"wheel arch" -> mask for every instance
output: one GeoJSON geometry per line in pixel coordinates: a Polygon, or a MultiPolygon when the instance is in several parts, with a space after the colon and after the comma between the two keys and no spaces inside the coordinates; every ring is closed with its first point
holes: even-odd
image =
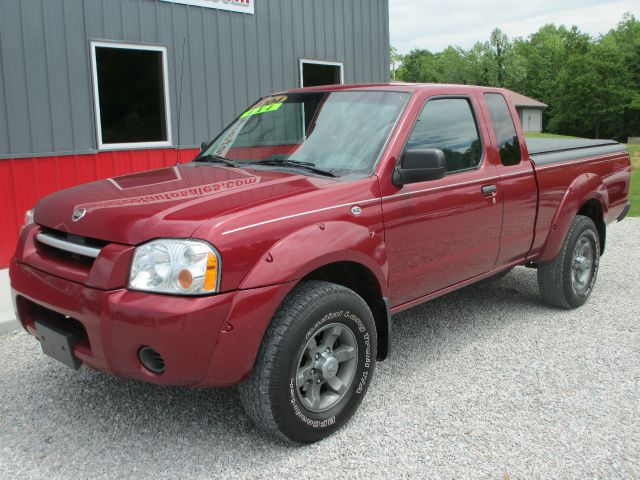
{"type": "Polygon", "coordinates": [[[273,245],[260,259],[241,282],[240,289],[250,289],[271,285],[292,282],[291,290],[300,282],[306,280],[322,280],[332,282],[353,290],[363,298],[371,310],[375,320],[378,337],[378,359],[382,360],[388,355],[390,342],[391,316],[389,307],[388,264],[385,241],[381,235],[362,225],[341,221],[334,221],[320,224],[309,225],[286,236],[273,245]]]}
{"type": "Polygon", "coordinates": [[[357,262],[341,261],[325,265],[309,273],[300,281],[311,280],[320,280],[338,284],[355,292],[367,303],[373,315],[377,333],[377,360],[384,360],[389,355],[391,336],[391,327],[392,323],[388,297],[383,296],[381,287],[374,273],[365,266],[357,262]]]}
{"type": "Polygon", "coordinates": [[[536,262],[543,263],[551,261],[558,253],[576,215],[585,215],[592,219],[599,231],[601,252],[604,247],[604,241],[606,230],[604,223],[604,218],[609,208],[609,194],[600,176],[590,173],[584,173],[576,178],[567,189],[563,198],[559,205],[551,223],[547,239],[542,248],[536,262]]]}
{"type": "Polygon", "coordinates": [[[592,198],[583,204],[578,211],[577,215],[582,215],[590,218],[596,226],[598,233],[600,248],[600,256],[604,253],[606,241],[606,225],[604,221],[604,214],[602,204],[598,199],[592,198]]]}

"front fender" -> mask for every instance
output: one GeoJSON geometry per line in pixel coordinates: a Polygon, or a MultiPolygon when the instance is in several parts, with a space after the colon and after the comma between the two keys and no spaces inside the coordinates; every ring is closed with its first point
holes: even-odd
{"type": "Polygon", "coordinates": [[[575,178],[567,190],[555,214],[550,227],[548,237],[540,252],[537,262],[543,263],[553,260],[559,252],[574,219],[581,207],[590,200],[597,200],[600,204],[602,208],[603,214],[607,213],[609,206],[609,197],[607,189],[602,180],[598,175],[591,173],[585,173],[575,178]]]}
{"type": "Polygon", "coordinates": [[[318,268],[332,263],[345,261],[358,263],[366,267],[375,275],[383,296],[388,297],[388,264],[386,247],[382,236],[364,226],[343,221],[334,221],[310,225],[291,233],[280,240],[269,249],[252,268],[239,285],[239,289],[248,289],[283,283],[302,278],[318,268]]]}

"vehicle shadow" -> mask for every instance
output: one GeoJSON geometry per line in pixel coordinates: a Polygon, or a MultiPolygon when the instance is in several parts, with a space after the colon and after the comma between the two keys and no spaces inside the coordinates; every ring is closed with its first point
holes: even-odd
{"type": "Polygon", "coordinates": [[[420,353],[422,357],[425,350],[437,350],[446,343],[446,354],[450,354],[485,335],[492,335],[515,322],[524,322],[523,313],[527,312],[529,318],[541,314],[545,316],[554,315],[559,311],[546,305],[539,295],[535,270],[522,267],[518,267],[501,279],[472,285],[417,306],[393,316],[393,331],[390,361],[398,361],[420,353]]]}
{"type": "MultiPolygon", "coordinates": [[[[176,456],[181,446],[192,452],[231,456],[230,461],[248,461],[240,458],[238,453],[250,448],[257,466],[262,458],[261,452],[269,455],[269,461],[285,460],[292,448],[261,435],[243,413],[236,388],[212,389],[193,389],[160,386],[121,379],[86,369],[76,372],[61,370],[58,364],[52,361],[45,368],[30,369],[26,385],[37,385],[41,382],[56,382],[47,389],[54,392],[55,398],[47,399],[45,406],[37,404],[27,408],[53,408],[57,425],[75,433],[64,437],[68,450],[81,449],[96,435],[100,435],[104,450],[128,444],[130,449],[124,453],[133,459],[140,454],[139,448],[154,448],[153,457],[161,464],[176,456]]],[[[512,322],[522,321],[520,311],[550,311],[538,299],[534,270],[517,269],[506,277],[492,284],[471,286],[394,316],[394,333],[391,357],[385,362],[380,363],[372,389],[377,383],[402,382],[402,376],[412,369],[425,368],[411,360],[419,355],[428,362],[437,360],[444,355],[455,355],[455,350],[484,335],[490,335],[512,322]],[[425,351],[433,350],[432,356],[421,355],[425,351]]]]}

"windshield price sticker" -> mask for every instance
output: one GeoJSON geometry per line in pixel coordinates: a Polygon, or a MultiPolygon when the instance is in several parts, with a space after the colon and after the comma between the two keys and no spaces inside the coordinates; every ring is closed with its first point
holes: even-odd
{"type": "Polygon", "coordinates": [[[266,105],[248,110],[239,117],[244,118],[250,116],[278,110],[284,103],[274,103],[269,105],[266,105]]]}
{"type": "Polygon", "coordinates": [[[263,99],[259,102],[253,107],[242,114],[239,118],[245,118],[250,116],[278,110],[286,101],[288,97],[285,95],[278,95],[276,96],[268,97],[263,99]]]}

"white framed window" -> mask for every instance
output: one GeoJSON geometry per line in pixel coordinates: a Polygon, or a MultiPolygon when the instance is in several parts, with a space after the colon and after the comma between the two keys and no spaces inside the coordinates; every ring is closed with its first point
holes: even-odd
{"type": "Polygon", "coordinates": [[[341,62],[301,58],[299,66],[300,68],[300,79],[301,87],[342,84],[344,83],[344,64],[341,62]]]}
{"type": "Polygon", "coordinates": [[[98,150],[108,150],[159,147],[167,147],[172,145],[171,121],[166,47],[101,41],[91,41],[91,62],[94,96],[94,104],[98,150]]]}

